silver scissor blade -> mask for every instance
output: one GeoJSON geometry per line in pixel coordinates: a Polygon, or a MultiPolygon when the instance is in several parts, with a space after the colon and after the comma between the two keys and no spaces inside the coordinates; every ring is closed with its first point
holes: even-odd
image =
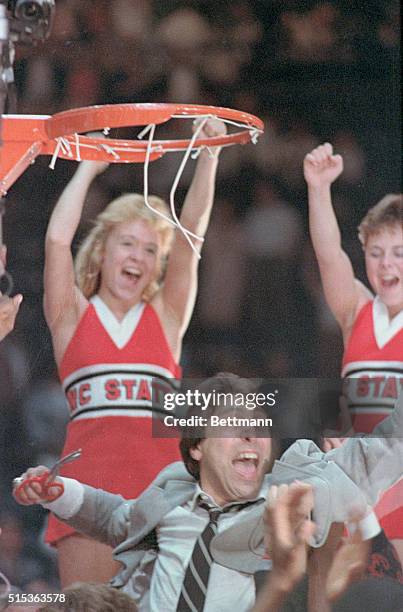
{"type": "Polygon", "coordinates": [[[71,462],[77,459],[81,456],[81,448],[67,455],[56,462],[51,468],[48,476],[47,481],[52,481],[58,474],[59,470],[62,466],[71,462]]]}

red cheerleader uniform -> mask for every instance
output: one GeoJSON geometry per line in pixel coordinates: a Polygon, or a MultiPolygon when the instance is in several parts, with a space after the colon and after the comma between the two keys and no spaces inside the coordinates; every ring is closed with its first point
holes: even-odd
{"type": "MultiPolygon", "coordinates": [[[[397,314],[390,323],[386,306],[377,297],[363,306],[355,321],[349,341],[344,354],[342,376],[349,379],[346,386],[348,402],[355,432],[370,433],[394,408],[397,398],[403,391],[403,311],[397,314]]],[[[403,539],[403,479],[384,494],[376,508],[377,515],[389,539],[403,539]]]]}
{"type": "MultiPolygon", "coordinates": [[[[165,427],[151,415],[163,412],[161,399],[164,392],[174,390],[175,380],[181,377],[181,370],[173,357],[157,314],[150,304],[141,303],[132,308],[120,324],[98,296],[94,296],[79,323],[60,364],[59,373],[71,413],[62,456],[82,448],[82,457],[62,469],[61,475],[123,496],[128,499],[137,497],[167,464],[181,459],[175,432],[165,427]]],[[[50,515],[46,541],[53,544],[62,538],[72,534],[75,530],[50,515]]]]}

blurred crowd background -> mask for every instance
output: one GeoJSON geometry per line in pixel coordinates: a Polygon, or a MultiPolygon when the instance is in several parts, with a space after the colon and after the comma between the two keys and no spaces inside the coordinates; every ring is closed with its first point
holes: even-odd
{"type": "MultiPolygon", "coordinates": [[[[56,0],[56,18],[49,40],[34,47],[18,47],[15,68],[19,113],[48,114],[79,106],[126,102],[189,102],[233,107],[254,113],[265,120],[265,132],[257,145],[235,146],[221,153],[215,206],[202,257],[199,295],[195,315],[186,338],[183,362],[185,376],[202,377],[224,370],[247,376],[338,377],[341,357],[341,336],[324,302],[307,228],[307,199],[301,164],[306,153],[323,141],[330,141],[345,160],[345,171],[333,189],[335,207],[342,230],[344,246],[364,282],[363,259],[356,229],[362,215],[386,193],[401,191],[400,27],[399,0],[185,0],[113,0],[56,0]]],[[[25,295],[15,330],[0,346],[0,522],[3,531],[0,543],[0,568],[14,584],[34,592],[52,591],[58,583],[52,553],[40,544],[41,510],[17,508],[10,498],[10,480],[30,465],[51,462],[58,454],[63,441],[67,412],[56,376],[50,339],[42,314],[44,234],[52,207],[75,169],[75,163],[58,160],[54,172],[48,169],[49,158],[39,158],[9,191],[5,228],[9,267],[15,281],[15,290],[25,295]]],[[[111,198],[125,191],[142,191],[142,165],[113,165],[91,187],[78,241],[88,228],[89,223],[111,198]]],[[[180,159],[179,154],[168,154],[150,167],[150,191],[167,198],[180,159]]],[[[177,196],[178,210],[192,176],[192,161],[186,170],[177,196]]],[[[171,136],[190,132],[190,124],[184,121],[171,136]]]]}

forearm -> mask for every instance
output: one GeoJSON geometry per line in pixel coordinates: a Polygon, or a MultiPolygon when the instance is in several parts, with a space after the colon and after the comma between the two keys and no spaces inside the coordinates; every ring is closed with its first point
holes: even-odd
{"type": "Polygon", "coordinates": [[[46,238],[47,243],[55,243],[70,246],[80,222],[82,211],[87,193],[93,177],[80,166],[62,193],[52,213],[47,229],[46,238]]]}
{"type": "Polygon", "coordinates": [[[286,577],[277,574],[275,570],[274,570],[269,573],[268,578],[259,593],[254,606],[251,612],[276,612],[280,610],[286,599],[291,592],[295,585],[291,583],[286,577]]]}
{"type": "Polygon", "coordinates": [[[330,184],[326,183],[320,186],[316,186],[308,185],[309,219],[309,229],[312,242],[319,264],[324,263],[333,262],[342,253],[341,236],[335,213],[332,205],[330,184]]]}
{"type": "Polygon", "coordinates": [[[84,485],[75,480],[62,478],[65,489],[63,495],[54,502],[42,505],[53,512],[59,518],[75,529],[90,537],[114,547],[126,538],[128,517],[127,512],[129,503],[120,496],[84,485]]]}
{"type": "Polygon", "coordinates": [[[63,494],[53,502],[43,503],[42,506],[56,514],[60,519],[67,520],[76,514],[80,509],[82,505],[84,497],[84,487],[80,482],[74,479],[66,478],[61,478],[64,488],[63,494]]]}
{"type": "Polygon", "coordinates": [[[209,220],[214,200],[216,174],[218,163],[218,155],[210,156],[207,150],[203,150],[199,157],[193,179],[185,200],[180,218],[180,220],[184,227],[200,236],[204,236],[207,230],[209,220]]]}
{"type": "Polygon", "coordinates": [[[332,557],[329,554],[327,559],[321,558],[321,565],[312,567],[310,562],[308,573],[308,587],[307,608],[308,612],[331,612],[331,608],[326,596],[326,580],[330,566],[332,557]]]}

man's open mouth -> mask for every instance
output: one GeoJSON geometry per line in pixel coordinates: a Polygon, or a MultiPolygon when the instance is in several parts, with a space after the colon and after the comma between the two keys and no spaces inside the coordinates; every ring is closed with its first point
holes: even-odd
{"type": "Polygon", "coordinates": [[[248,480],[255,479],[257,475],[258,468],[259,462],[259,458],[257,453],[253,451],[246,451],[240,453],[233,459],[232,464],[237,474],[243,478],[248,480]]]}

